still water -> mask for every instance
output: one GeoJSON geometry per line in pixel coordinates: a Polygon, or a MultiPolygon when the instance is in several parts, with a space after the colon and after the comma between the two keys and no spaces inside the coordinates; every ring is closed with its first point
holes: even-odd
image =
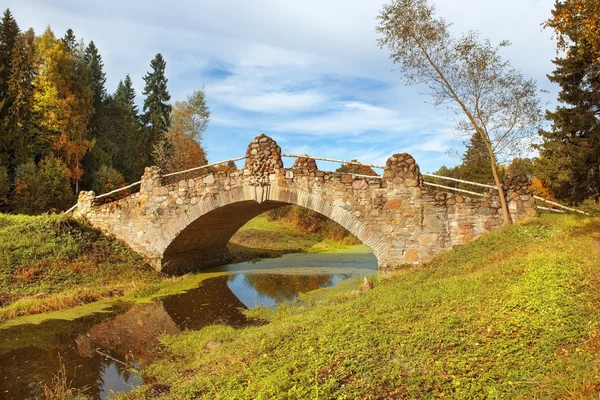
{"type": "Polygon", "coordinates": [[[159,298],[150,303],[138,304],[117,303],[105,312],[92,314],[73,320],[48,320],[38,325],[26,324],[0,329],[0,399],[31,399],[42,398],[43,386],[50,384],[62,368],[71,387],[85,390],[84,394],[95,399],[106,399],[114,392],[130,390],[144,381],[134,369],[143,367],[152,361],[158,338],[162,333],[175,334],[184,330],[197,330],[209,325],[224,324],[237,328],[262,324],[266,322],[246,317],[242,310],[259,306],[275,308],[278,303],[296,300],[298,294],[325,287],[332,287],[342,281],[376,274],[377,262],[372,254],[361,251],[354,253],[293,254],[254,263],[242,263],[223,266],[209,271],[227,273],[222,276],[205,280],[197,287],[185,293],[159,298]]]}

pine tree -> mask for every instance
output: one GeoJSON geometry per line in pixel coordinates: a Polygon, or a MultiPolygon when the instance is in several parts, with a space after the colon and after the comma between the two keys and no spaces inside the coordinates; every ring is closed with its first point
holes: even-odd
{"type": "Polygon", "coordinates": [[[0,22],[0,118],[4,117],[4,113],[10,105],[7,100],[8,88],[8,84],[10,76],[13,49],[20,31],[16,21],[9,9],[6,9],[0,22]]]}
{"type": "Polygon", "coordinates": [[[552,123],[552,129],[539,131],[544,141],[540,147],[540,156],[536,163],[536,174],[558,199],[566,200],[573,204],[577,204],[590,197],[600,202],[600,121],[598,117],[600,110],[600,37],[597,27],[600,22],[600,8],[596,0],[556,1],[553,17],[545,25],[553,28],[557,34],[559,48],[567,50],[565,56],[557,58],[553,61],[556,67],[549,79],[560,85],[561,89],[558,98],[560,104],[555,111],[547,111],[547,117],[552,123]]]}
{"type": "Polygon", "coordinates": [[[38,59],[35,44],[35,33],[31,29],[19,35],[15,43],[8,89],[8,96],[10,103],[5,122],[6,135],[5,142],[9,157],[6,164],[11,175],[17,166],[25,162],[39,151],[37,139],[33,134],[33,105],[34,83],[38,70],[38,59]]]}
{"type": "Polygon", "coordinates": [[[131,78],[129,74],[127,74],[124,81],[120,81],[118,85],[114,95],[114,99],[123,103],[127,105],[130,109],[133,115],[138,119],[138,109],[135,103],[136,94],[131,78]]]}
{"type": "Polygon", "coordinates": [[[473,134],[462,159],[462,163],[460,167],[460,178],[464,180],[472,181],[486,184],[494,181],[494,178],[490,169],[490,158],[488,150],[479,134],[473,134]]]}
{"type": "Polygon", "coordinates": [[[165,73],[166,62],[159,52],[151,62],[152,71],[148,73],[144,76],[145,86],[143,93],[146,97],[144,101],[142,120],[145,125],[149,127],[149,144],[153,147],[156,145],[164,147],[164,143],[167,138],[167,133],[170,126],[170,119],[171,107],[168,103],[171,97],[167,89],[167,80],[165,73]]]}
{"type": "Polygon", "coordinates": [[[105,100],[107,93],[105,86],[106,80],[106,75],[103,71],[104,66],[101,55],[99,54],[98,50],[93,41],[90,41],[84,52],[84,60],[90,71],[90,84],[92,92],[94,108],[96,108],[105,100]]]}
{"type": "Polygon", "coordinates": [[[70,27],[66,32],[62,40],[64,44],[65,44],[67,48],[72,54],[75,53],[75,52],[77,48],[77,44],[76,37],[73,30],[70,27]]]}

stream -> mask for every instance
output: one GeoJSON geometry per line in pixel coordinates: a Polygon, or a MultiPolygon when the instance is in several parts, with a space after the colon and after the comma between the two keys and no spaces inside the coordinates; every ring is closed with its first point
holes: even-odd
{"type": "Polygon", "coordinates": [[[343,281],[353,280],[377,274],[377,259],[362,248],[354,248],[349,252],[310,254],[289,254],[279,258],[221,266],[202,272],[224,272],[224,275],[202,281],[198,286],[184,293],[158,298],[149,303],[135,303],[115,302],[108,310],[87,315],[71,320],[51,319],[38,324],[23,324],[0,329],[0,399],[43,399],[43,385],[51,385],[61,374],[70,387],[82,390],[84,394],[94,399],[104,399],[119,391],[128,391],[143,383],[143,378],[130,367],[142,368],[152,362],[159,336],[165,333],[175,334],[184,330],[198,330],[209,325],[224,324],[237,328],[266,324],[264,320],[250,319],[243,313],[244,309],[259,307],[275,308],[279,303],[295,301],[299,294],[322,288],[332,287],[343,281]]]}

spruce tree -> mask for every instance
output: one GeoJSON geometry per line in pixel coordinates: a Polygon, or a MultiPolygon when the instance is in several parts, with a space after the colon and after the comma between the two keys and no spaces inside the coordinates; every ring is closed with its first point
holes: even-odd
{"type": "Polygon", "coordinates": [[[138,111],[137,106],[135,103],[136,94],[131,78],[129,74],[127,74],[124,81],[120,81],[114,94],[113,98],[127,105],[130,109],[133,115],[138,119],[138,111]]]}
{"type": "Polygon", "coordinates": [[[65,44],[67,48],[72,54],[76,52],[77,44],[76,37],[73,30],[70,27],[66,32],[62,40],[64,44],[65,44]]]}
{"type": "Polygon", "coordinates": [[[37,153],[37,139],[33,134],[33,108],[34,82],[38,72],[38,64],[35,45],[35,32],[30,28],[28,31],[20,34],[15,43],[8,89],[8,96],[10,103],[5,120],[4,128],[6,129],[4,138],[8,156],[6,164],[11,175],[13,174],[17,166],[25,162],[37,153]]]}
{"type": "Polygon", "coordinates": [[[145,87],[143,93],[146,97],[143,106],[142,122],[149,128],[149,143],[152,147],[156,145],[162,146],[167,138],[167,133],[170,126],[170,119],[171,107],[168,103],[171,97],[167,89],[167,79],[165,76],[165,71],[166,63],[162,55],[159,52],[151,62],[152,71],[146,74],[143,78],[145,82],[145,87]]]}
{"type": "Polygon", "coordinates": [[[489,184],[495,180],[489,167],[490,163],[490,158],[489,153],[480,135],[476,133],[472,135],[472,136],[462,159],[462,163],[460,167],[460,179],[489,184]]]}
{"type": "Polygon", "coordinates": [[[9,9],[6,9],[3,14],[0,24],[0,118],[4,117],[4,114],[6,110],[10,105],[7,98],[8,90],[8,84],[10,76],[12,57],[14,46],[20,31],[16,21],[9,9]]]}
{"type": "Polygon", "coordinates": [[[540,147],[540,156],[536,163],[536,174],[549,189],[556,198],[568,201],[573,204],[577,204],[590,197],[600,202],[600,36],[596,27],[600,21],[600,10],[596,1],[587,1],[580,3],[569,1],[557,1],[553,15],[546,25],[553,28],[559,37],[558,48],[567,50],[564,57],[558,57],[553,61],[556,67],[549,79],[560,85],[561,89],[558,98],[560,104],[555,111],[547,111],[547,117],[552,123],[551,129],[539,131],[544,141],[540,147]]]}
{"type": "Polygon", "coordinates": [[[99,54],[98,50],[93,41],[90,41],[84,52],[84,60],[90,71],[90,84],[92,92],[94,107],[98,107],[105,99],[107,94],[105,86],[106,80],[106,75],[103,71],[104,66],[101,55],[99,54]]]}

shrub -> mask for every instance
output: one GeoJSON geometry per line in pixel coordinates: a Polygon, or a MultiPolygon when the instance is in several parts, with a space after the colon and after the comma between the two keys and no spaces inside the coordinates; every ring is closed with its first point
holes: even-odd
{"type": "MultiPolygon", "coordinates": [[[[125,181],[123,176],[120,172],[113,168],[103,165],[97,171],[93,173],[92,185],[92,189],[98,194],[106,193],[121,187],[125,186],[125,181]]],[[[119,197],[123,197],[129,195],[129,191],[123,191],[118,194],[119,197]]]]}

